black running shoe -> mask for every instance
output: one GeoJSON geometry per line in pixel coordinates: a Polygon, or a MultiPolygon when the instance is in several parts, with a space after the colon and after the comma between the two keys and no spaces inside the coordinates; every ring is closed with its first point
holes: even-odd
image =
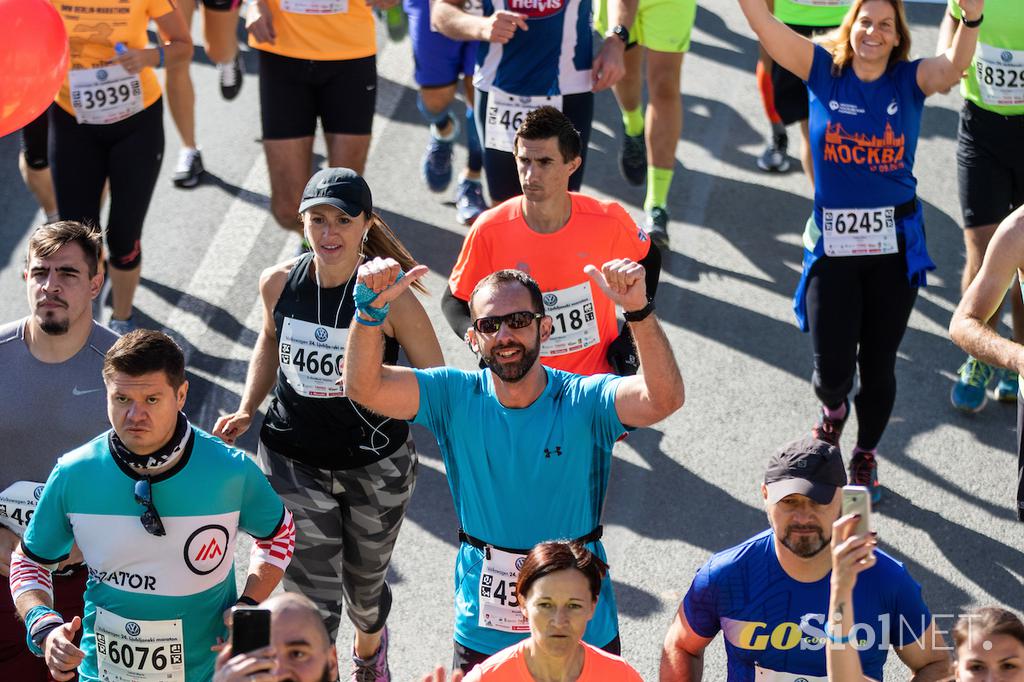
{"type": "Polygon", "coordinates": [[[230,63],[217,65],[221,93],[223,98],[230,101],[237,97],[241,89],[243,82],[244,67],[241,58],[241,54],[237,53],[234,59],[230,63]]]}
{"type": "Polygon", "coordinates": [[[669,221],[669,216],[667,210],[663,207],[656,206],[646,213],[645,229],[654,244],[658,246],[661,251],[666,251],[669,247],[669,237],[667,229],[669,221]]]}
{"type": "Polygon", "coordinates": [[[850,403],[848,399],[845,401],[846,411],[846,416],[841,420],[836,420],[829,418],[823,409],[821,410],[818,423],[812,429],[812,436],[817,439],[838,447],[843,429],[850,414],[850,403]]]}
{"type": "Polygon", "coordinates": [[[624,179],[633,186],[641,186],[646,180],[647,167],[646,146],[643,133],[637,136],[624,135],[620,151],[619,161],[620,171],[624,179]]]}

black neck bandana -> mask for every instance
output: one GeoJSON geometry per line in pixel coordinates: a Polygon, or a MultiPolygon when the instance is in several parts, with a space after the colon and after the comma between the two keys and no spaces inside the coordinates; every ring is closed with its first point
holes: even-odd
{"type": "Polygon", "coordinates": [[[169,441],[162,447],[156,451],[147,455],[138,455],[132,452],[121,440],[112,429],[109,436],[109,448],[115,458],[135,470],[146,470],[160,467],[184,451],[191,434],[191,427],[184,413],[179,412],[174,433],[169,441]]]}

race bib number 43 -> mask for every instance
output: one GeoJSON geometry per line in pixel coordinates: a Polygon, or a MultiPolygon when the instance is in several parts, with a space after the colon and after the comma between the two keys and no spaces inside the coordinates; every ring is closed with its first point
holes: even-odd
{"type": "Polygon", "coordinates": [[[143,101],[141,83],[138,75],[129,74],[121,65],[112,65],[91,69],[76,69],[69,72],[69,80],[71,101],[78,123],[103,125],[119,122],[143,110],[143,101]]]}
{"type": "Polygon", "coordinates": [[[516,582],[525,556],[489,548],[482,564],[479,588],[479,626],[506,632],[529,633],[529,623],[520,610],[516,592],[516,582]]]}
{"type": "Polygon", "coordinates": [[[511,95],[503,92],[493,87],[488,96],[485,124],[485,146],[488,148],[512,153],[515,134],[528,113],[543,106],[550,106],[562,110],[562,95],[532,97],[511,95]]]}
{"type": "Polygon", "coordinates": [[[978,42],[975,59],[976,78],[982,99],[986,104],[1003,106],[1024,104],[1024,50],[1008,50],[978,42]]]}
{"type": "Polygon", "coordinates": [[[99,678],[105,682],[184,682],[182,624],[180,620],[156,621],[132,620],[123,618],[97,606],[95,625],[96,648],[99,678]]]}
{"type": "Polygon", "coordinates": [[[874,255],[897,253],[898,249],[893,206],[868,209],[836,209],[824,208],[822,229],[825,254],[834,257],[874,255]]]}

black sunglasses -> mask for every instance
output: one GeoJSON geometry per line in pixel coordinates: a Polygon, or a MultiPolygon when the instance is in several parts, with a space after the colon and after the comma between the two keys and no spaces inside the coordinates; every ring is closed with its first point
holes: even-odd
{"type": "Polygon", "coordinates": [[[510,329],[521,329],[530,325],[533,321],[544,317],[543,314],[530,311],[519,311],[500,316],[484,317],[476,319],[473,323],[473,327],[478,333],[487,334],[494,334],[498,332],[502,323],[506,324],[510,329]]]}
{"type": "Polygon", "coordinates": [[[150,479],[145,478],[136,481],[134,488],[135,501],[139,504],[145,507],[140,520],[146,532],[155,536],[165,536],[166,532],[161,519],[153,502],[152,493],[152,489],[150,479]]]}

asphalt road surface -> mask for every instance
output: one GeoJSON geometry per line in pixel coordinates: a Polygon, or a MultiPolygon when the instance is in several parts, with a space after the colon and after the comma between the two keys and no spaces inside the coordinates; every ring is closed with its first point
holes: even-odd
{"type": "MultiPolygon", "coordinates": [[[[757,46],[735,3],[717,0],[701,5],[683,77],[685,124],[670,201],[672,252],[665,260],[657,307],[687,380],[687,403],[675,416],[617,446],[605,514],[605,540],[616,582],[624,656],[648,679],[655,679],[662,637],[696,570],[712,553],[736,544],[767,527],[758,489],[771,448],[809,431],[818,409],[810,387],[811,343],[793,324],[790,300],[801,264],[800,233],[810,208],[808,183],[795,167],[787,175],[763,175],[755,166],[767,128],[753,75],[757,46]]],[[[925,110],[916,169],[932,255],[939,268],[919,297],[897,364],[900,389],[892,420],[880,447],[880,472],[885,498],[875,517],[883,548],[907,564],[944,631],[956,614],[973,605],[998,603],[1020,610],[1024,605],[1024,544],[1011,507],[1015,482],[1014,407],[995,403],[973,417],[952,410],[947,396],[963,354],[948,341],[946,326],[957,301],[962,254],[954,159],[959,94],[931,97],[925,110]]],[[[260,320],[256,283],[261,269],[293,254],[298,240],[279,229],[268,212],[269,184],[259,137],[258,82],[250,74],[237,101],[223,102],[201,44],[201,20],[196,20],[193,74],[198,96],[198,134],[208,172],[205,183],[191,191],[173,189],[169,181],[179,144],[168,116],[166,160],[145,228],[143,281],[135,305],[140,323],[173,333],[187,351],[192,386],[187,409],[195,424],[210,430],[218,414],[235,409],[260,320]]],[[[430,267],[428,307],[449,364],[471,369],[474,360],[440,315],[439,299],[465,231],[454,222],[449,195],[430,195],[419,179],[419,162],[428,135],[416,109],[410,42],[388,43],[382,33],[377,115],[367,176],[377,205],[416,257],[430,267]]],[[[457,524],[435,442],[427,431],[415,431],[422,458],[417,488],[394,555],[391,667],[396,680],[410,680],[451,658],[452,580],[457,524]]],[[[0,320],[22,316],[26,310],[21,277],[25,239],[42,217],[17,175],[17,136],[0,141],[0,320]]],[[[643,192],[620,181],[616,163],[619,116],[610,92],[598,95],[584,191],[620,201],[641,221],[643,192]]],[[[910,5],[915,57],[932,55],[943,7],[933,4],[910,5]]],[[[709,680],[724,677],[724,650],[719,639],[705,656],[709,680]]],[[[893,680],[907,677],[894,655],[886,669],[893,680]]],[[[339,649],[345,669],[351,631],[343,628],[339,649]]],[[[249,74],[257,72],[255,54],[244,52],[249,74]]],[[[252,452],[257,428],[242,443],[252,452]]]]}

